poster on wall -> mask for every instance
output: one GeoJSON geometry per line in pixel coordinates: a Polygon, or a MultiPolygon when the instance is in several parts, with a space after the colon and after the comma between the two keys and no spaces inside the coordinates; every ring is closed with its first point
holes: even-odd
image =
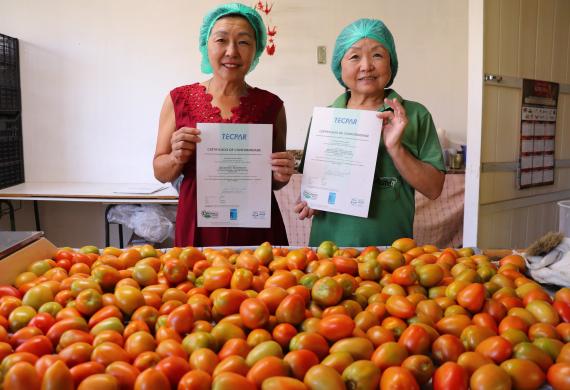
{"type": "Polygon", "coordinates": [[[557,111],[557,104],[559,92],[559,84],[545,81],[523,79],[523,95],[522,106],[518,187],[521,189],[554,184],[554,166],[555,138],[557,111]]]}

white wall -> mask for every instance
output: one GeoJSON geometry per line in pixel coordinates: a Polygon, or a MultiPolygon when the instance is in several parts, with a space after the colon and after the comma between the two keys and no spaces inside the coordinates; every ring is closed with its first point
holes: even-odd
{"type": "MultiPolygon", "coordinates": [[[[151,161],[154,150],[158,116],[163,99],[172,87],[207,78],[199,72],[198,32],[201,20],[207,10],[224,1],[200,0],[171,0],[160,2],[148,0],[0,0],[0,32],[20,39],[25,164],[26,178],[30,181],[153,182],[151,161]]],[[[270,15],[278,30],[276,38],[277,50],[275,57],[264,55],[259,66],[248,78],[249,83],[274,92],[284,100],[288,116],[288,148],[302,148],[312,106],[329,104],[342,90],[330,71],[330,64],[318,65],[316,61],[316,46],[325,44],[329,61],[336,35],[347,24],[360,17],[373,17],[383,19],[395,36],[400,66],[394,86],[404,97],[422,102],[432,113],[437,127],[444,128],[453,140],[465,142],[466,136],[467,88],[467,0],[353,0],[273,0],[274,7],[270,15]]],[[[64,231],[45,220],[44,227],[52,238],[64,231]]],[[[103,233],[93,229],[85,238],[89,241],[99,241],[103,233]]]]}

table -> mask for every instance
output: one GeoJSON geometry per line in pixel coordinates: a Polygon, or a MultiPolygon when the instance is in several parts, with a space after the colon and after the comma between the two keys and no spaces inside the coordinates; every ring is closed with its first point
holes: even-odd
{"type": "MultiPolygon", "coordinates": [[[[105,213],[105,230],[106,246],[109,246],[109,224],[107,216],[110,209],[116,204],[140,204],[144,203],[167,204],[178,204],[178,193],[169,184],[166,188],[149,194],[151,187],[159,188],[159,184],[137,183],[81,183],[59,182],[27,182],[0,190],[0,200],[10,201],[17,200],[33,201],[36,230],[41,231],[38,201],[77,202],[108,204],[105,213]]],[[[120,246],[123,247],[122,230],[123,226],[119,225],[120,246]]],[[[11,214],[11,225],[14,226],[13,212],[11,214]]]]}

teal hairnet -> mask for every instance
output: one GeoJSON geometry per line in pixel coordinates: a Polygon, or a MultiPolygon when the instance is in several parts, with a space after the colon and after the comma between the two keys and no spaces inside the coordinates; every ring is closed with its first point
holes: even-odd
{"type": "Polygon", "coordinates": [[[391,77],[386,86],[387,87],[391,85],[397,73],[398,65],[398,61],[393,37],[390,31],[382,21],[373,19],[359,19],[344,28],[336,39],[335,47],[332,55],[331,68],[336,78],[340,84],[346,87],[342,79],[341,70],[341,61],[347,50],[358,41],[365,38],[369,38],[377,41],[383,45],[388,51],[390,55],[390,59],[391,77]]]}
{"type": "Polygon", "coordinates": [[[199,48],[202,55],[201,70],[204,73],[211,74],[213,70],[208,57],[207,48],[208,40],[215,22],[223,16],[234,15],[238,15],[246,18],[252,27],[255,33],[256,45],[256,51],[251,65],[249,71],[253,70],[256,66],[262,53],[265,49],[267,38],[264,22],[258,12],[254,9],[248,6],[238,3],[229,3],[217,7],[212,10],[204,17],[202,25],[200,29],[199,42],[199,48]]]}

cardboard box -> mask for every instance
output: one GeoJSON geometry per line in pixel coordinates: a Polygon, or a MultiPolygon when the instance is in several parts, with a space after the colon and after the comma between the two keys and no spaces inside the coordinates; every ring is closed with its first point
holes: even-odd
{"type": "Polygon", "coordinates": [[[48,259],[53,257],[57,251],[57,247],[45,238],[41,238],[0,260],[0,284],[13,284],[17,276],[21,273],[25,271],[30,264],[38,260],[48,259]]]}

